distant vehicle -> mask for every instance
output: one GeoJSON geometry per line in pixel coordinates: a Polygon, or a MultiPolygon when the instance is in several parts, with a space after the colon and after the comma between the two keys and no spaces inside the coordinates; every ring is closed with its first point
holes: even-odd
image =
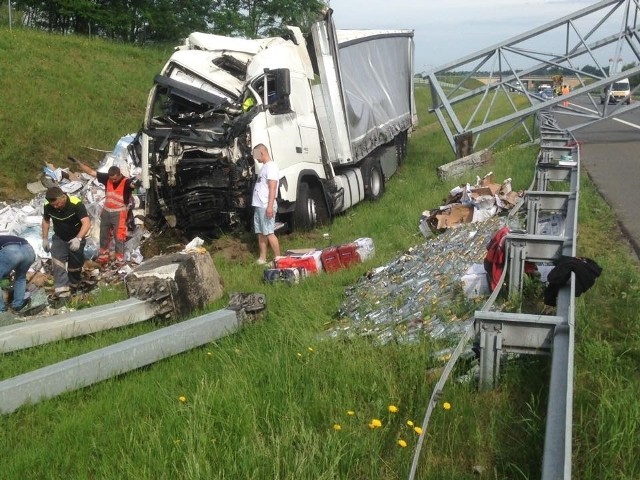
{"type": "Polygon", "coordinates": [[[600,97],[600,104],[604,104],[606,100],[610,104],[616,104],[624,101],[628,106],[631,102],[629,80],[626,78],[613,83],[610,91],[607,85],[603,90],[600,97]]]}
{"type": "Polygon", "coordinates": [[[549,87],[542,89],[539,93],[543,100],[549,100],[554,98],[554,90],[550,87],[549,87]]]}
{"type": "Polygon", "coordinates": [[[509,90],[511,92],[517,92],[521,93],[524,91],[524,87],[522,83],[519,81],[518,81],[515,83],[510,85],[509,90]]]}

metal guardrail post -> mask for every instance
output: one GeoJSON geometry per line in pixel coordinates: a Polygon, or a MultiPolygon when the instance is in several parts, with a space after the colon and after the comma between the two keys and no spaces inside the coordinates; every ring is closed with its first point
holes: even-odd
{"type": "Polygon", "coordinates": [[[491,390],[497,386],[498,377],[500,366],[500,362],[502,351],[502,336],[500,324],[486,324],[482,323],[480,329],[480,350],[481,348],[480,361],[479,385],[481,391],[491,390]]]}

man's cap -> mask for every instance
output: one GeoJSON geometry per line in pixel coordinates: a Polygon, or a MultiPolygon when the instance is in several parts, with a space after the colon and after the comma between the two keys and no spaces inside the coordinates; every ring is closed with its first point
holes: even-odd
{"type": "Polygon", "coordinates": [[[47,189],[45,196],[46,200],[50,201],[55,200],[58,198],[65,196],[65,194],[60,187],[58,187],[54,186],[47,189]]]}

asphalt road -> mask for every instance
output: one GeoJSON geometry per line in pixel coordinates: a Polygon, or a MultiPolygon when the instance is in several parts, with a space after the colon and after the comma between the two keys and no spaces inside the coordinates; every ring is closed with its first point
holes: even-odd
{"type": "MultiPolygon", "coordinates": [[[[582,169],[587,172],[601,194],[615,212],[620,226],[640,259],[640,108],[613,119],[605,120],[572,132],[581,145],[580,157],[582,169]]],[[[577,123],[567,116],[556,115],[557,122],[563,127],[577,123]]],[[[576,104],[586,108],[588,102],[577,99],[576,104]]]]}

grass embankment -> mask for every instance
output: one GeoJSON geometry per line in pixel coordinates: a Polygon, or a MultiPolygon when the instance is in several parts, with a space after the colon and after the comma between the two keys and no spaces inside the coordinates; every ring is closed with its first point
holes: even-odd
{"type": "Polygon", "coordinates": [[[69,154],[89,161],[99,161],[105,154],[88,148],[111,151],[120,137],[137,131],[141,126],[146,100],[154,75],[159,72],[168,56],[169,49],[144,49],[86,37],[55,35],[33,30],[0,28],[0,50],[2,54],[2,67],[0,71],[1,99],[0,120],[3,130],[0,140],[0,163],[3,169],[0,179],[0,200],[30,199],[31,195],[25,188],[26,184],[37,180],[46,161],[58,166],[67,166],[66,158],[69,154]]]}
{"type": "MultiPolygon", "coordinates": [[[[365,338],[337,341],[323,339],[322,334],[334,321],[345,287],[353,284],[368,268],[384,264],[411,245],[423,241],[416,227],[421,211],[439,205],[452,185],[439,182],[434,169],[452,156],[434,119],[423,113],[419,129],[410,140],[408,158],[400,173],[387,184],[387,192],[381,202],[360,204],[322,231],[282,237],[283,248],[324,245],[322,233],[330,233],[333,244],[368,235],[376,241],[376,259],[350,270],[310,278],[295,287],[262,284],[262,269],[253,264],[254,251],[232,260],[211,244],[215,262],[228,291],[261,291],[267,294],[269,308],[263,321],[219,341],[140,370],[0,417],[0,470],[3,478],[254,479],[406,479],[418,436],[405,422],[420,423],[436,378],[430,369],[442,366],[431,354],[444,345],[425,340],[418,344],[377,346],[365,338]],[[382,420],[382,428],[368,428],[373,418],[382,420]],[[390,404],[400,408],[396,415],[387,411],[390,404]],[[408,448],[398,446],[398,439],[406,440],[408,448]]],[[[605,269],[595,286],[576,301],[576,376],[574,408],[574,478],[601,479],[640,478],[640,457],[638,453],[640,324],[639,269],[621,239],[610,211],[585,176],[581,186],[579,254],[596,259],[605,269]]],[[[499,388],[480,394],[472,384],[449,384],[441,397],[452,405],[451,410],[437,409],[424,444],[419,479],[472,479],[474,466],[483,471],[481,478],[540,478],[548,370],[547,358],[525,358],[505,365],[499,388]]],[[[32,349],[1,357],[0,378],[5,378],[136,335],[162,324],[158,322],[32,349]]],[[[536,148],[505,148],[491,167],[498,179],[512,176],[516,190],[530,186],[536,148]]],[[[125,132],[116,118],[124,105],[113,102],[103,116],[112,120],[113,141],[125,132]]],[[[93,141],[68,128],[68,138],[58,139],[72,150],[93,141]]],[[[161,62],[146,66],[150,75],[135,88],[144,91],[161,62]]],[[[418,90],[419,112],[425,112],[426,90],[418,90]]],[[[90,55],[83,55],[82,70],[94,70],[90,55]]],[[[115,59],[113,77],[137,81],[118,71],[115,59]]],[[[470,173],[460,181],[472,181],[486,170],[470,173]]],[[[80,38],[74,49],[93,48],[80,38]]],[[[52,44],[73,39],[51,37],[52,44]]],[[[210,308],[218,308],[226,302],[223,298],[210,308]]],[[[114,55],[121,59],[119,47],[113,46],[114,55]]],[[[131,126],[140,121],[132,112],[131,126]]]]}

